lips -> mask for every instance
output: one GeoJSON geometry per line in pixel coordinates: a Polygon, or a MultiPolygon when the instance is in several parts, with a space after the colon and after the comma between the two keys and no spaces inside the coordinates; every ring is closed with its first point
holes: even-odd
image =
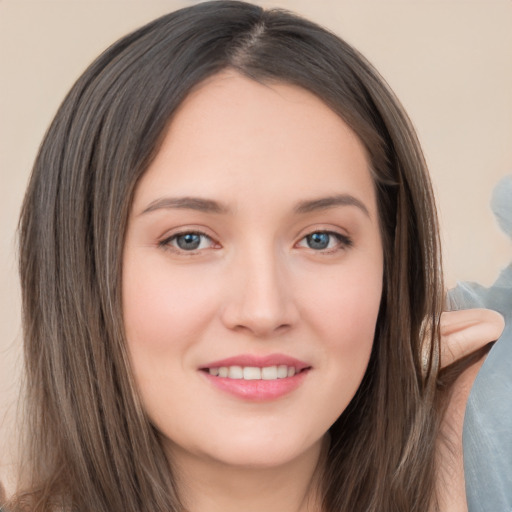
{"type": "Polygon", "coordinates": [[[272,354],[266,356],[242,355],[211,362],[199,368],[211,384],[222,391],[247,400],[273,400],[285,395],[297,388],[303,381],[311,366],[304,362],[295,358],[281,354],[272,354]]]}

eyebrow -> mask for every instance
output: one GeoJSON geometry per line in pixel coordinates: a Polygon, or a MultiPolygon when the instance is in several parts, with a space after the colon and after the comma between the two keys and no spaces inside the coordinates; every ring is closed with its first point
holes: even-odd
{"type": "Polygon", "coordinates": [[[213,200],[194,197],[180,197],[176,198],[167,197],[163,198],[157,199],[149,204],[149,205],[140,215],[161,209],[189,209],[209,213],[224,214],[229,212],[228,208],[213,200]]]}
{"type": "MultiPolygon", "coordinates": [[[[229,208],[214,200],[188,196],[186,197],[166,197],[157,199],[151,202],[141,215],[161,209],[188,209],[207,213],[222,214],[226,214],[230,212],[229,208]]],[[[351,195],[347,194],[340,194],[309,200],[300,201],[293,210],[297,214],[304,214],[328,209],[341,206],[354,206],[361,210],[366,216],[370,217],[369,211],[362,201],[351,195]]]]}
{"type": "Polygon", "coordinates": [[[353,206],[361,210],[366,216],[370,217],[369,210],[362,201],[351,195],[347,194],[340,194],[336,195],[309,200],[299,202],[295,209],[295,213],[302,214],[318,211],[340,206],[353,206]]]}

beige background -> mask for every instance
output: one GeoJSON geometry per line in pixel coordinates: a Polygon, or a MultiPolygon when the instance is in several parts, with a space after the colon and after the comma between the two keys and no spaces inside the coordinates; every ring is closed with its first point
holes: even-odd
{"type": "MultiPolygon", "coordinates": [[[[443,232],[446,277],[449,287],[459,280],[476,280],[488,286],[512,255],[511,242],[499,231],[488,206],[491,191],[499,178],[512,171],[512,0],[450,0],[354,1],[332,0],[276,0],[257,3],[292,9],[332,29],[362,51],[378,68],[402,101],[416,126],[429,163],[439,203],[443,232]]],[[[32,162],[43,134],[64,95],[81,72],[102,49],[119,37],[153,18],[194,2],[190,1],[122,0],[0,0],[0,407],[0,466],[9,464],[13,438],[10,434],[19,384],[20,342],[19,296],[15,258],[15,231],[18,212],[32,162]]]]}

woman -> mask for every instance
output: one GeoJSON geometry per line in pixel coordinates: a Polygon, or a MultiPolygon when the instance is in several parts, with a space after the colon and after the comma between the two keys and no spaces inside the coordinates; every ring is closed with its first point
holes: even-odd
{"type": "Polygon", "coordinates": [[[443,296],[436,215],[430,183],[419,145],[405,113],[380,77],[358,53],[327,31],[292,15],[237,2],[213,2],[174,12],[123,38],[98,58],[77,82],[62,105],[43,142],[27,192],[20,225],[20,261],[24,304],[28,434],[23,448],[27,461],[20,489],[9,508],[37,510],[216,510],[243,506],[246,510],[436,510],[438,498],[436,491],[436,448],[443,405],[437,390],[439,365],[438,337],[443,296]]]}

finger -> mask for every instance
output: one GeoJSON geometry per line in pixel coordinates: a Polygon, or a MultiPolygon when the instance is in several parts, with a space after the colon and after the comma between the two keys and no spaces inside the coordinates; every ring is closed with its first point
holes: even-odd
{"type": "Polygon", "coordinates": [[[503,316],[494,311],[486,309],[470,309],[450,312],[444,312],[441,317],[441,366],[445,367],[451,364],[457,360],[468,355],[489,343],[498,339],[501,335],[505,326],[503,316]]]}

